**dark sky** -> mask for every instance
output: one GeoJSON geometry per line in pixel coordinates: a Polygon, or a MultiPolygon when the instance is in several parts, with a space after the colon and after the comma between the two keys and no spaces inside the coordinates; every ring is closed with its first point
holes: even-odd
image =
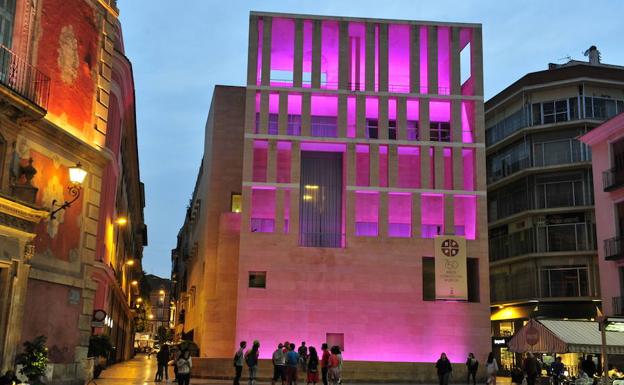
{"type": "Polygon", "coordinates": [[[141,177],[145,184],[146,196],[145,215],[149,233],[149,245],[144,252],[144,268],[146,272],[166,277],[170,276],[170,250],[175,247],[177,233],[183,221],[186,207],[191,195],[203,150],[204,126],[215,84],[244,85],[246,74],[248,20],[249,10],[278,12],[402,19],[483,23],[485,97],[489,98],[526,73],[547,68],[549,62],[561,63],[567,61],[566,56],[585,61],[582,52],[591,45],[596,45],[602,53],[603,63],[624,65],[623,32],[624,1],[557,1],[409,0],[314,0],[302,1],[273,0],[261,1],[225,0],[119,0],[126,54],[133,64],[135,82],[141,177]]]}

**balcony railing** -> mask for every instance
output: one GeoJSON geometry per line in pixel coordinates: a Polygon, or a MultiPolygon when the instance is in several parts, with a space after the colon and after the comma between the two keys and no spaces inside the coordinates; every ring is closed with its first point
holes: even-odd
{"type": "Polygon", "coordinates": [[[611,238],[604,241],[604,245],[605,259],[608,260],[615,260],[619,259],[623,257],[622,250],[622,238],[619,236],[611,238]]]}
{"type": "Polygon", "coordinates": [[[624,315],[624,297],[612,297],[613,315],[616,316],[620,316],[624,315]]]}
{"type": "Polygon", "coordinates": [[[529,157],[525,157],[505,165],[505,166],[489,174],[486,182],[493,183],[499,180],[516,173],[527,168],[531,168],[531,161],[529,157]]]}
{"type": "Polygon", "coordinates": [[[603,191],[608,192],[606,191],[611,191],[623,185],[624,185],[624,169],[613,168],[603,172],[603,191]]]}
{"type": "Polygon", "coordinates": [[[50,85],[50,78],[36,68],[4,46],[0,45],[0,83],[29,101],[35,104],[42,109],[47,110],[50,85]]]}

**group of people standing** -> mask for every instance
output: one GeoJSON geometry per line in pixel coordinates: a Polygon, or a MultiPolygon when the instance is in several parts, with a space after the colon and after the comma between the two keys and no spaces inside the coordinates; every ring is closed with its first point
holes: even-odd
{"type": "Polygon", "coordinates": [[[164,345],[158,352],[156,355],[157,363],[157,370],[154,381],[159,382],[163,380],[163,377],[168,382],[168,367],[170,364],[174,367],[175,381],[180,385],[190,385],[190,375],[192,367],[192,361],[190,351],[186,349],[178,350],[174,353],[170,352],[168,345],[164,345]]]}
{"type": "MultiPolygon", "coordinates": [[[[452,373],[452,365],[446,354],[442,353],[435,365],[439,381],[439,385],[448,385],[450,377],[452,373]]],[[[486,383],[489,385],[496,385],[496,377],[498,370],[498,365],[494,356],[490,351],[485,366],[486,367],[487,379],[486,383]]],[[[476,375],[479,365],[478,361],[473,353],[469,353],[466,361],[467,373],[467,379],[466,381],[468,385],[470,384],[470,379],[472,379],[473,385],[476,385],[476,375]]]]}
{"type": "MultiPolygon", "coordinates": [[[[337,385],[341,383],[341,377],[343,361],[340,348],[334,345],[330,350],[326,343],[321,344],[321,357],[314,346],[307,347],[304,341],[297,350],[295,344],[285,340],[284,344],[280,342],[272,355],[273,372],[272,385],[281,380],[281,385],[297,385],[299,373],[305,374],[306,383],[315,385],[321,380],[324,385],[337,385]]],[[[247,345],[246,341],[241,341],[234,358],[235,375],[233,385],[239,385],[244,363],[249,368],[249,385],[255,385],[256,382],[260,342],[255,339],[251,348],[245,351],[247,345]]]]}

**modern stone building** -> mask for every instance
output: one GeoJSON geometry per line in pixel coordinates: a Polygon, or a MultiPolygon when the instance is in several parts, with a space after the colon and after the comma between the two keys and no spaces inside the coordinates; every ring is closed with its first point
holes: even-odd
{"type": "MultiPolygon", "coordinates": [[[[464,362],[467,353],[473,351],[484,361],[490,345],[486,204],[485,160],[481,36],[481,25],[278,14],[252,12],[250,17],[247,88],[216,87],[206,129],[205,152],[196,187],[173,255],[179,325],[178,333],[199,343],[202,357],[227,359],[227,366],[239,340],[261,340],[261,358],[268,358],[277,344],[285,339],[319,347],[324,342],[343,347],[345,360],[428,363],[421,376],[434,374],[428,369],[444,350],[454,362],[464,362]],[[444,283],[445,275],[436,275],[445,265],[434,250],[435,239],[454,234],[467,259],[448,263],[460,274],[458,287],[444,283]]],[[[381,370],[367,376],[402,375],[381,370]]]]}
{"type": "MultiPolygon", "coordinates": [[[[498,340],[512,335],[529,318],[553,318],[590,319],[596,316],[600,301],[600,288],[597,261],[591,157],[591,150],[577,138],[624,109],[624,67],[602,64],[594,47],[588,51],[592,62],[570,61],[563,65],[551,64],[547,70],[527,74],[486,102],[486,124],[490,274],[493,336],[498,340]]],[[[495,348],[503,367],[513,365],[513,357],[503,345],[495,348]]]]}
{"type": "Polygon", "coordinates": [[[132,279],[139,279],[142,249],[146,241],[143,213],[144,200],[139,175],[134,112],[134,88],[130,63],[125,56],[115,0],[7,0],[0,3],[0,345],[0,372],[12,369],[23,342],[41,335],[46,336],[53,378],[46,383],[84,384],[87,373],[87,350],[92,332],[110,334],[118,354],[112,359],[124,359],[132,356],[133,315],[130,311],[132,279]],[[106,311],[108,317],[100,324],[92,324],[94,308],[106,311]],[[137,269],[131,279],[130,265],[137,269]]]}

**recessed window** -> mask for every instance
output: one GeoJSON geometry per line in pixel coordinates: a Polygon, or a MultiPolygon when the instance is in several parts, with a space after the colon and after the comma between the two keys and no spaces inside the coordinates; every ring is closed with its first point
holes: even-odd
{"type": "Polygon", "coordinates": [[[334,346],[339,346],[341,351],[344,351],[344,333],[327,333],[326,336],[326,340],[327,344],[330,348],[334,346]]]}
{"type": "Polygon", "coordinates": [[[249,288],[266,288],[266,272],[249,272],[249,288]]]}
{"type": "Polygon", "coordinates": [[[231,196],[231,212],[236,213],[240,213],[242,209],[242,197],[240,193],[232,193],[231,196]]]}

